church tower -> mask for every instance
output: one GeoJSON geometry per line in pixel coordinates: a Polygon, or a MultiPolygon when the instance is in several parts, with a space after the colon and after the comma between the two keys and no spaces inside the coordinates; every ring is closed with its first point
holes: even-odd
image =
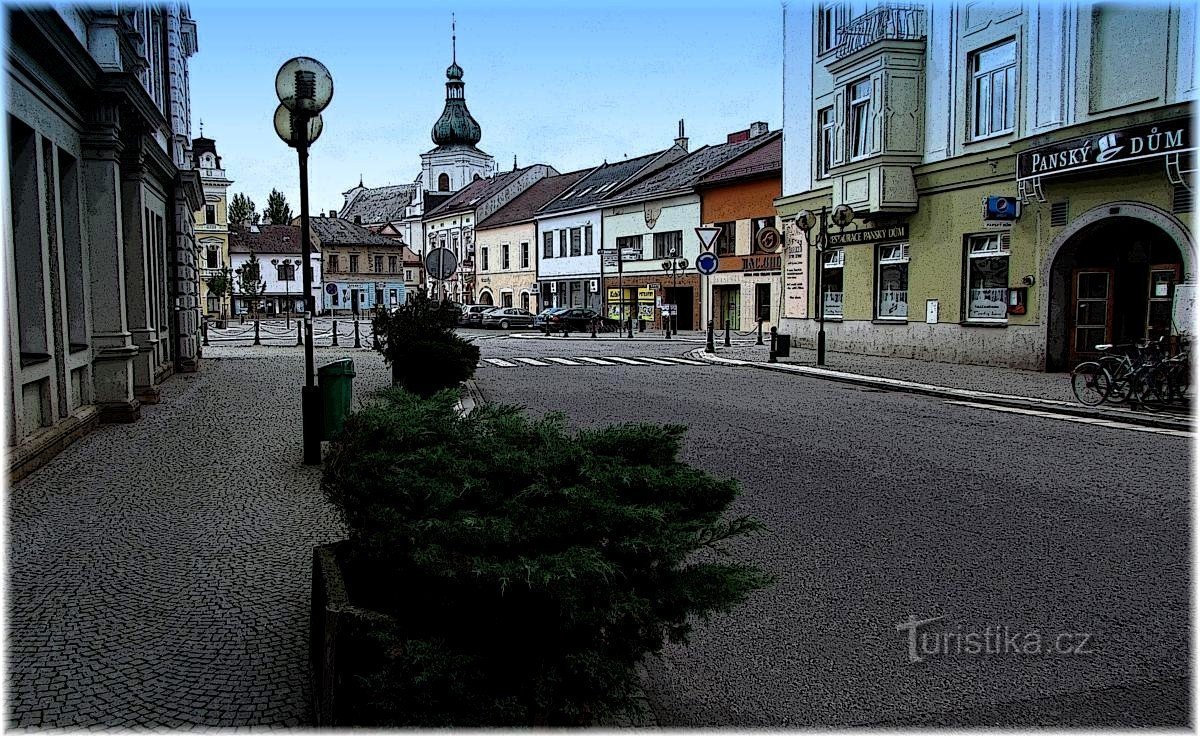
{"type": "Polygon", "coordinates": [[[444,110],[432,129],[431,136],[436,148],[422,154],[422,181],[426,191],[448,193],[458,191],[475,179],[491,177],[496,173],[495,159],[475,146],[481,139],[481,127],[471,115],[466,105],[463,78],[464,73],[456,58],[456,36],[452,21],[452,63],[446,70],[446,98],[444,110]]]}

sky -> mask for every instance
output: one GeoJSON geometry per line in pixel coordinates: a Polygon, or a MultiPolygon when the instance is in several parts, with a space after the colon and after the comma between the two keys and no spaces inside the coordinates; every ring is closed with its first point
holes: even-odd
{"type": "Polygon", "coordinates": [[[199,51],[190,61],[193,136],[214,138],[233,193],[246,193],[262,211],[272,187],[283,192],[297,215],[299,211],[297,156],[273,133],[272,116],[278,104],[273,81],[281,63],[294,56],[312,56],[328,66],[334,80],[334,97],[323,115],[324,131],[310,150],[310,209],[314,213],[342,207],[342,193],[362,181],[369,187],[412,182],[420,172],[420,155],[434,147],[429,133],[445,104],[445,71],[451,60],[451,12],[456,16],[457,62],[463,67],[467,106],[483,130],[479,148],[495,157],[500,172],[512,169],[514,154],[520,167],[543,162],[563,173],[670,147],[682,117],[691,148],[725,142],[726,135],[761,120],[777,131],[782,125],[782,7],[779,0],[659,0],[572,4],[564,2],[383,4],[337,4],[298,0],[287,4],[194,0],[190,7],[198,29],[199,51]]]}

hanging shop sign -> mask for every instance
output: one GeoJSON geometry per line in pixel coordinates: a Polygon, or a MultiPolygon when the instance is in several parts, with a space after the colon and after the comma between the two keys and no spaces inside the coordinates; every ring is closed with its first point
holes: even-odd
{"type": "Polygon", "coordinates": [[[909,235],[909,227],[907,223],[875,228],[861,229],[850,231],[829,233],[827,239],[827,247],[859,244],[873,243],[891,240],[907,239],[909,235]]]}
{"type": "Polygon", "coordinates": [[[723,272],[738,271],[753,272],[768,271],[777,272],[782,270],[783,256],[779,254],[759,254],[757,255],[735,256],[724,256],[719,258],[719,271],[723,272]]]}
{"type": "Polygon", "coordinates": [[[1017,181],[1066,173],[1106,165],[1115,165],[1138,160],[1194,150],[1190,121],[1187,117],[1150,124],[1145,124],[1066,140],[1031,149],[1017,155],[1017,181]]]}

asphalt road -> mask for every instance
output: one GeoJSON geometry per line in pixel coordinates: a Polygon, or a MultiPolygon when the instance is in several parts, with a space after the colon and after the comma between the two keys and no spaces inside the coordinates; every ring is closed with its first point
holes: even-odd
{"type": "Polygon", "coordinates": [[[684,423],[690,428],[684,458],[715,474],[738,479],[745,490],[734,510],[763,519],[770,532],[737,544],[737,555],[765,567],[777,581],[733,612],[699,624],[689,646],[671,645],[648,664],[650,698],[662,726],[860,726],[1189,725],[1190,438],[1138,429],[1116,429],[1055,418],[1035,417],[745,368],[617,362],[590,366],[574,357],[681,357],[695,342],[520,339],[473,331],[484,355],[476,380],[486,400],[522,404],[535,414],[558,409],[579,427],[634,420],[684,423]],[[941,618],[918,629],[900,624],[941,618]]]}

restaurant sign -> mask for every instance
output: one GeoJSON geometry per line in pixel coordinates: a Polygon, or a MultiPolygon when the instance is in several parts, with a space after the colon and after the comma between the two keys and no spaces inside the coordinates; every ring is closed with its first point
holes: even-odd
{"type": "Polygon", "coordinates": [[[783,258],[781,254],[757,254],[755,255],[729,256],[720,256],[718,271],[722,272],[739,271],[772,271],[776,272],[781,271],[783,258]]]}
{"type": "Polygon", "coordinates": [[[832,247],[856,244],[873,243],[892,240],[900,240],[907,239],[909,235],[909,229],[908,224],[899,224],[883,227],[857,230],[828,234],[827,247],[832,247]]]}
{"type": "Polygon", "coordinates": [[[1017,181],[1046,176],[1058,175],[1105,165],[1115,165],[1143,159],[1194,150],[1190,121],[1186,117],[1152,124],[1145,124],[1053,143],[1018,153],[1017,168],[1017,181]]]}

